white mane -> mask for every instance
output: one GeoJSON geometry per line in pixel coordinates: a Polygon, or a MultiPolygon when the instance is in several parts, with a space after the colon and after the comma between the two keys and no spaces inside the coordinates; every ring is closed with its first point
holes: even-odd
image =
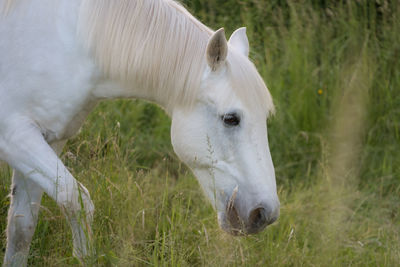
{"type": "Polygon", "coordinates": [[[157,95],[160,99],[164,99],[167,104],[184,103],[193,99],[192,94],[200,83],[202,73],[205,66],[204,57],[208,39],[212,32],[193,17],[183,8],[173,1],[146,0],[128,1],[118,0],[112,1],[84,0],[80,16],[81,27],[80,32],[104,73],[111,78],[124,82],[128,85],[139,88],[143,91],[150,90],[152,95],[157,95]]]}
{"type": "Polygon", "coordinates": [[[230,76],[231,84],[232,88],[245,105],[261,109],[269,115],[274,113],[275,109],[271,95],[264,82],[253,63],[245,57],[240,54],[234,52],[236,51],[231,51],[228,57],[227,62],[228,75],[230,76]]]}
{"type": "MultiPolygon", "coordinates": [[[[84,0],[80,16],[80,33],[87,43],[88,48],[92,52],[103,71],[107,76],[144,90],[151,90],[151,95],[156,95],[165,100],[167,106],[179,104],[191,105],[197,94],[202,75],[206,66],[205,57],[206,46],[212,31],[196,19],[177,2],[170,0],[116,0],[112,1],[84,0]]],[[[259,101],[265,110],[269,111],[273,109],[272,99],[261,78],[252,63],[245,59],[231,58],[228,64],[234,82],[233,87],[237,89],[237,94],[244,100],[248,99],[259,101]]]]}

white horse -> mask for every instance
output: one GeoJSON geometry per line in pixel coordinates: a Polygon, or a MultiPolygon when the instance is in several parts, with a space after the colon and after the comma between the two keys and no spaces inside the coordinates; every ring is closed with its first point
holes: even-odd
{"type": "Polygon", "coordinates": [[[236,30],[227,42],[223,29],[214,32],[199,22],[181,6],[172,0],[0,0],[0,159],[8,163],[14,170],[7,233],[7,246],[4,265],[26,265],[30,244],[38,218],[39,206],[43,192],[47,193],[64,211],[73,233],[74,255],[82,260],[90,251],[90,225],[94,209],[88,190],[77,181],[60,160],[58,156],[67,139],[77,133],[87,115],[100,100],[118,98],[139,98],[154,102],[163,107],[172,118],[171,138],[174,149],[179,158],[191,168],[209,199],[216,208],[220,227],[231,234],[255,234],[278,218],[279,209],[274,170],[268,146],[266,120],[273,107],[272,99],[262,79],[248,58],[249,46],[244,27],[236,30]]]}

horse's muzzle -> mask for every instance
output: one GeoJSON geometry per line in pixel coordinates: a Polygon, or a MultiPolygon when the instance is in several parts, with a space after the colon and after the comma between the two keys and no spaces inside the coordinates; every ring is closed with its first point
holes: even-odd
{"type": "Polygon", "coordinates": [[[250,209],[246,209],[240,204],[240,199],[236,199],[235,201],[229,201],[226,208],[224,219],[224,221],[221,226],[223,229],[231,234],[236,235],[256,234],[263,230],[265,227],[271,224],[276,221],[279,215],[279,204],[273,206],[267,203],[262,203],[257,205],[250,209]],[[251,210],[248,213],[247,210],[251,210]]]}

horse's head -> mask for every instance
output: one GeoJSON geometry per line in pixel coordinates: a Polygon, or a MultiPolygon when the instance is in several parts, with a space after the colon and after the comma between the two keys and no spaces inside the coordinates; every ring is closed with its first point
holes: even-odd
{"type": "Polygon", "coordinates": [[[172,115],[172,142],[176,153],[193,171],[208,197],[217,210],[220,227],[231,234],[246,234],[257,233],[276,220],[279,214],[279,202],[276,189],[274,169],[268,145],[266,121],[268,114],[273,108],[272,100],[262,79],[248,58],[249,45],[244,28],[240,28],[232,34],[229,42],[225,39],[224,30],[220,29],[212,35],[208,43],[205,58],[208,66],[204,72],[199,92],[192,108],[174,108],[172,115]]]}

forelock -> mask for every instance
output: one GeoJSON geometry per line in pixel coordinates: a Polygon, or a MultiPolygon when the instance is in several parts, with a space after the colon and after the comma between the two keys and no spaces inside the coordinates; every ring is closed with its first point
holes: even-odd
{"type": "Polygon", "coordinates": [[[275,110],[272,97],[262,77],[261,77],[253,63],[246,57],[235,51],[231,50],[230,49],[227,61],[227,76],[235,93],[244,104],[249,107],[254,108],[266,113],[268,115],[274,113],[275,110]]]}

